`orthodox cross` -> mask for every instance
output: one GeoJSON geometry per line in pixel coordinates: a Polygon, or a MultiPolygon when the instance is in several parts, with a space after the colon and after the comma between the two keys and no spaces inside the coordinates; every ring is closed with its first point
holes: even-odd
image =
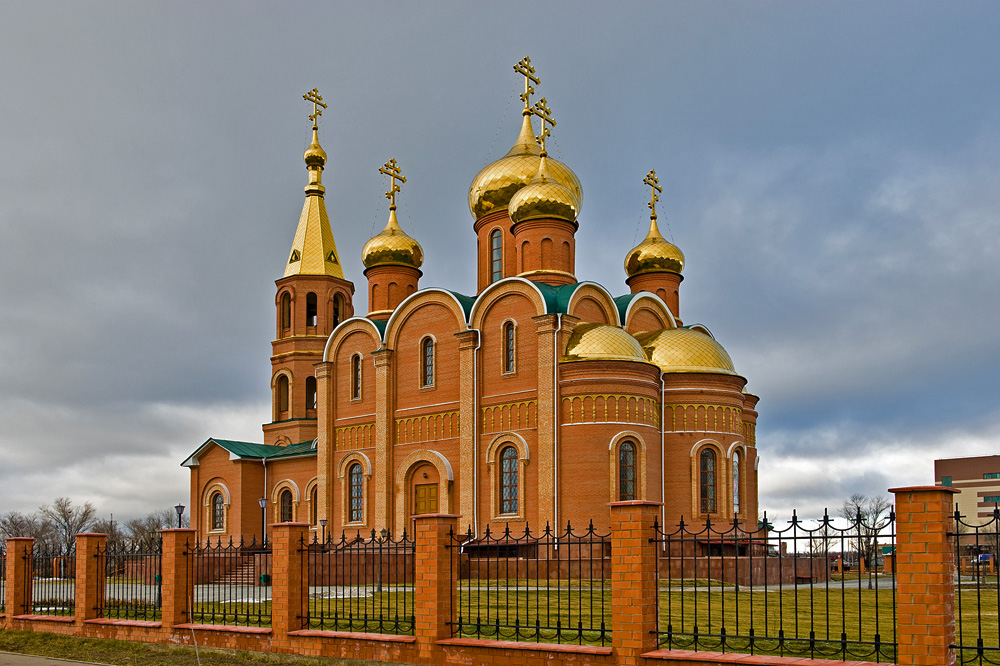
{"type": "Polygon", "coordinates": [[[303,95],[303,97],[307,102],[311,102],[313,105],[313,114],[309,115],[309,119],[313,121],[313,127],[317,128],[318,117],[322,114],[322,109],[327,109],[327,104],[322,102],[323,98],[318,92],[318,88],[315,88],[303,95]]]}
{"type": "Polygon", "coordinates": [[[655,170],[651,170],[646,176],[643,181],[643,183],[651,187],[651,201],[647,204],[651,210],[651,217],[656,218],[655,204],[659,199],[658,193],[662,193],[662,187],[658,185],[658,179],[655,173],[655,170]]]}
{"type": "Polygon", "coordinates": [[[556,125],[556,121],[552,118],[551,109],[547,106],[547,102],[545,98],[541,98],[530,110],[531,113],[539,117],[541,121],[541,133],[536,139],[540,146],[543,154],[545,151],[545,141],[546,137],[551,135],[550,128],[546,126],[547,122],[552,128],[556,125]]]}
{"type": "Polygon", "coordinates": [[[396,182],[398,180],[402,183],[406,183],[406,178],[401,175],[401,170],[397,165],[395,158],[393,158],[379,169],[379,173],[389,176],[391,180],[391,185],[390,190],[386,192],[386,196],[390,201],[390,209],[394,211],[396,207],[395,200],[395,194],[401,190],[399,186],[396,182]]]}
{"type": "Polygon", "coordinates": [[[520,99],[524,102],[526,111],[530,109],[530,97],[535,91],[531,84],[540,84],[540,80],[535,74],[535,69],[530,63],[530,58],[526,56],[519,63],[514,66],[514,70],[525,77],[525,91],[520,95],[520,99]]]}

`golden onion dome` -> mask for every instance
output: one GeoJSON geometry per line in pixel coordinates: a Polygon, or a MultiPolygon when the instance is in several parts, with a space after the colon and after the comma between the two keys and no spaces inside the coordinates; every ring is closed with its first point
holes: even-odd
{"type": "Polygon", "coordinates": [[[362,250],[362,260],[366,269],[376,266],[394,265],[411,267],[419,269],[422,264],[423,258],[422,248],[418,242],[403,231],[398,223],[394,206],[391,205],[389,219],[384,230],[369,240],[362,250]]]}
{"type": "MultiPolygon", "coordinates": [[[[525,114],[523,118],[522,128],[515,144],[505,156],[483,168],[471,183],[469,190],[469,206],[474,218],[478,220],[489,213],[507,208],[510,201],[516,192],[531,182],[538,173],[540,160],[541,150],[536,142],[529,114],[525,114]]],[[[582,200],[582,188],[576,175],[565,164],[548,157],[548,170],[554,180],[570,189],[577,201],[577,213],[582,200]]]]}
{"type": "Polygon", "coordinates": [[[654,214],[651,218],[650,230],[645,239],[630,251],[625,258],[624,267],[628,277],[646,273],[663,272],[669,272],[681,274],[684,267],[684,255],[679,248],[665,239],[659,231],[656,222],[656,218],[654,214]]]}
{"type": "Polygon", "coordinates": [[[318,142],[318,128],[314,125],[313,130],[312,141],[304,153],[304,161],[308,167],[316,167],[323,168],[327,159],[327,155],[318,142]]]}
{"type": "Polygon", "coordinates": [[[647,358],[639,342],[623,329],[616,326],[600,324],[579,324],[574,329],[567,346],[566,354],[561,358],[561,362],[592,360],[617,360],[647,362],[647,358]]]}
{"type": "Polygon", "coordinates": [[[702,327],[665,329],[639,334],[636,337],[644,350],[649,361],[655,364],[665,373],[686,373],[737,374],[732,361],[725,349],[702,327]]]}
{"type": "Polygon", "coordinates": [[[579,203],[571,190],[554,179],[548,171],[548,156],[543,152],[540,158],[539,169],[534,179],[527,185],[516,192],[508,204],[509,215],[515,224],[532,219],[549,218],[559,219],[575,222],[579,212],[579,203]]]}

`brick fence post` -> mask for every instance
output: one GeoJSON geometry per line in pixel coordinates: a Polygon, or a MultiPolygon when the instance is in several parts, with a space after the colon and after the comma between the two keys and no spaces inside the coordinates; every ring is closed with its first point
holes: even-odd
{"type": "Polygon", "coordinates": [[[459,516],[447,514],[426,514],[413,517],[415,523],[414,546],[415,569],[414,592],[415,632],[418,651],[422,658],[429,658],[437,640],[450,637],[451,604],[456,582],[450,567],[452,538],[457,527],[459,516]]]}
{"type": "Polygon", "coordinates": [[[272,551],[272,591],[271,624],[273,633],[276,638],[287,636],[289,632],[300,630],[304,627],[303,613],[304,603],[308,598],[308,572],[307,559],[299,549],[307,545],[309,525],[305,523],[293,523],[289,522],[272,525],[271,547],[272,551]]]}
{"type": "Polygon", "coordinates": [[[652,527],[662,504],[648,501],[624,501],[611,503],[611,574],[612,644],[620,666],[639,664],[641,655],[658,648],[657,617],[656,543],[650,540],[655,536],[652,527]]]}
{"type": "Polygon", "coordinates": [[[6,594],[5,607],[8,618],[18,615],[30,613],[32,598],[32,579],[31,570],[32,562],[30,556],[34,542],[34,538],[22,537],[14,537],[6,540],[6,594]]]}
{"type": "Polygon", "coordinates": [[[950,666],[955,663],[956,651],[949,646],[955,643],[955,569],[954,552],[948,532],[953,531],[953,496],[957,491],[948,487],[925,486],[889,489],[895,496],[896,533],[897,662],[901,666],[950,666]]]}
{"type": "Polygon", "coordinates": [[[106,549],[107,534],[82,533],[76,535],[75,606],[75,626],[82,626],[86,620],[99,617],[104,604],[105,588],[105,573],[102,559],[97,556],[106,549]]]}
{"type": "Polygon", "coordinates": [[[195,547],[195,530],[190,529],[174,528],[160,531],[162,543],[161,588],[161,619],[163,627],[170,628],[176,625],[190,622],[189,607],[189,600],[193,601],[194,589],[194,581],[189,574],[191,566],[189,559],[185,554],[189,545],[195,547]]]}

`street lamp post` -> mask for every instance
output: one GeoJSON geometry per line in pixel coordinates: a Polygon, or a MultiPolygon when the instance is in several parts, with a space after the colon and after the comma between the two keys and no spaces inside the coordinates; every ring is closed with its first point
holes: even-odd
{"type": "Polygon", "coordinates": [[[267,499],[263,497],[258,500],[258,503],[262,511],[262,545],[266,547],[266,511],[267,499]]]}
{"type": "Polygon", "coordinates": [[[319,523],[320,523],[322,530],[322,542],[325,543],[326,541],[325,529],[327,524],[327,519],[320,519],[319,523]]]}
{"type": "Polygon", "coordinates": [[[178,504],[174,507],[177,514],[178,520],[178,528],[182,528],[182,518],[185,508],[184,504],[178,504]]]}

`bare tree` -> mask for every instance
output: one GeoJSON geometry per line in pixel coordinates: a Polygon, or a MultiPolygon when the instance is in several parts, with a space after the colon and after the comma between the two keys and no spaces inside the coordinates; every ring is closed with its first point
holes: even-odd
{"type": "Polygon", "coordinates": [[[107,535],[106,546],[110,548],[118,547],[124,544],[127,539],[127,535],[122,529],[121,522],[115,521],[112,517],[107,519],[97,519],[93,521],[90,527],[90,531],[107,535]]]}
{"type": "Polygon", "coordinates": [[[52,524],[48,521],[43,519],[37,514],[26,515],[16,511],[12,511],[0,516],[0,535],[5,538],[18,537],[30,537],[43,543],[52,541],[54,530],[52,524]]]}
{"type": "Polygon", "coordinates": [[[852,535],[851,546],[857,550],[859,557],[870,571],[877,560],[878,538],[881,531],[886,525],[892,504],[889,498],[877,496],[870,497],[860,493],[854,493],[842,506],[840,516],[852,523],[848,531],[852,535]]]}
{"type": "MultiPolygon", "coordinates": [[[[172,507],[160,510],[151,512],[142,518],[135,518],[127,521],[125,527],[132,542],[143,542],[154,538],[160,530],[176,527],[176,512],[172,507]]],[[[185,526],[189,525],[188,515],[183,517],[185,526]]]]}
{"type": "Polygon", "coordinates": [[[95,509],[90,502],[86,502],[81,506],[74,506],[71,499],[59,496],[51,505],[44,505],[39,508],[41,518],[49,520],[53,524],[57,537],[57,544],[68,550],[74,546],[74,534],[88,531],[94,519],[95,509]]]}

